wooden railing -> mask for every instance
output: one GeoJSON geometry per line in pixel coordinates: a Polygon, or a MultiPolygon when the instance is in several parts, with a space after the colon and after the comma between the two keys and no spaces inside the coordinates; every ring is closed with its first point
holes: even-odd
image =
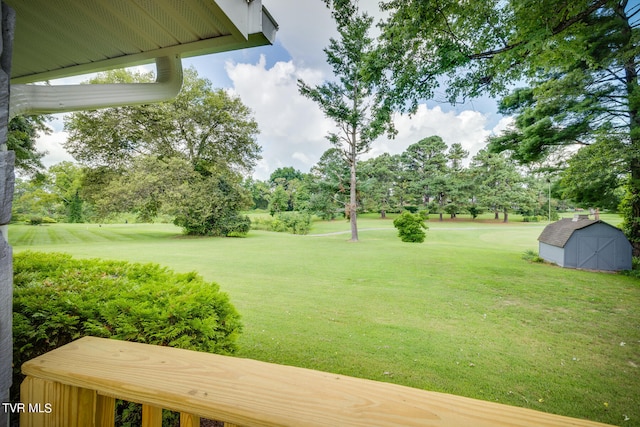
{"type": "Polygon", "coordinates": [[[21,416],[21,427],[114,427],[114,406],[116,398],[143,404],[143,427],[161,426],[162,407],[181,413],[181,426],[200,426],[200,418],[224,421],[226,426],[411,426],[512,426],[533,427],[574,426],[595,427],[603,424],[560,416],[494,403],[317,371],[219,355],[91,337],[85,337],[25,363],[21,368],[26,377],[20,389],[25,409],[21,416]]]}

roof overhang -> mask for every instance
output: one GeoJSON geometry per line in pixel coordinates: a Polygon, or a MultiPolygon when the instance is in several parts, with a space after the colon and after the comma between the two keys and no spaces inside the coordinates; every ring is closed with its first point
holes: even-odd
{"type": "Polygon", "coordinates": [[[277,24],[259,0],[10,0],[3,0],[16,12],[16,26],[14,39],[11,83],[28,83],[149,63],[160,57],[188,57],[270,44],[274,42],[277,24]]]}

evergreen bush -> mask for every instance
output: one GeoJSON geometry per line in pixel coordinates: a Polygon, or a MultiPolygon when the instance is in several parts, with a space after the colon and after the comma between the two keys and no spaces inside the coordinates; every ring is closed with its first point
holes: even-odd
{"type": "MultiPolygon", "coordinates": [[[[232,354],[236,349],[236,339],[241,330],[240,317],[225,293],[220,292],[218,285],[206,282],[194,272],[178,274],[156,264],[142,264],[94,259],[82,260],[73,258],[67,254],[23,252],[14,256],[14,365],[12,401],[19,401],[18,390],[23,378],[19,368],[26,361],[86,335],[90,335],[221,354],[232,354]]],[[[125,405],[123,414],[138,412],[125,405]]]]}
{"type": "Polygon", "coordinates": [[[403,242],[413,242],[420,243],[424,242],[426,235],[425,230],[429,228],[424,223],[424,217],[420,214],[414,214],[408,211],[405,211],[393,221],[394,227],[398,228],[398,235],[403,242]]]}

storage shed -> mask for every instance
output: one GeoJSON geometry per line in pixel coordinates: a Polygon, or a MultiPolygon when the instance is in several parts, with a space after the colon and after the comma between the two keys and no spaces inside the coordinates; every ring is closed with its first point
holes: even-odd
{"type": "Polygon", "coordinates": [[[539,256],[547,261],[555,263],[563,267],[611,271],[628,270],[632,269],[632,246],[621,230],[603,221],[590,219],[586,216],[579,216],[573,219],[566,218],[546,226],[538,239],[539,243],[539,256]]]}

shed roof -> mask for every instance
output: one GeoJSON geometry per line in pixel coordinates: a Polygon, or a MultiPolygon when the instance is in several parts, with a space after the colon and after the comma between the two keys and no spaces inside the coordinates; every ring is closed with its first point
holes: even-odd
{"type": "Polygon", "coordinates": [[[547,225],[538,238],[538,241],[557,247],[564,247],[573,233],[577,230],[585,228],[597,223],[601,223],[609,226],[615,228],[609,224],[600,220],[582,219],[575,220],[570,218],[565,218],[547,225]]]}
{"type": "Polygon", "coordinates": [[[12,62],[12,83],[26,83],[152,62],[156,57],[177,55],[186,57],[270,44],[274,41],[277,24],[258,0],[27,0],[4,0],[17,13],[12,62]]]}

